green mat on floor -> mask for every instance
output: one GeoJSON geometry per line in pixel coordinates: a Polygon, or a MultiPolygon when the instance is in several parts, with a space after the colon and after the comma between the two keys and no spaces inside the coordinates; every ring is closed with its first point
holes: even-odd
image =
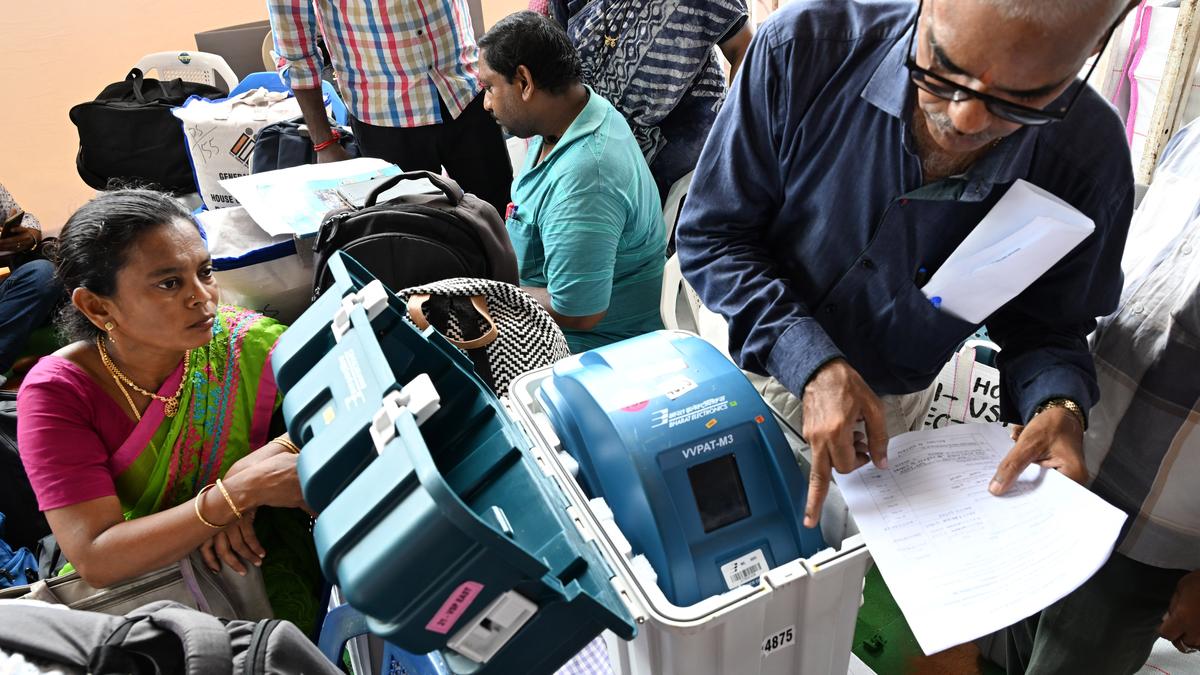
{"type": "MultiPolygon", "coordinates": [[[[858,614],[852,652],[878,675],[903,675],[913,672],[912,662],[922,657],[922,651],[877,568],[873,565],[867,576],[864,592],[864,602],[858,614]]],[[[1002,668],[980,661],[981,671],[984,675],[1004,675],[1002,668]]]]}

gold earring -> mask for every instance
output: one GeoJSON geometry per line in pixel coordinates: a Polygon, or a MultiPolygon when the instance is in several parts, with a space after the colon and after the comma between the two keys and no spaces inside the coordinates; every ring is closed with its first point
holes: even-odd
{"type": "Polygon", "coordinates": [[[115,328],[115,325],[110,321],[109,321],[104,324],[104,330],[110,332],[115,328]]]}

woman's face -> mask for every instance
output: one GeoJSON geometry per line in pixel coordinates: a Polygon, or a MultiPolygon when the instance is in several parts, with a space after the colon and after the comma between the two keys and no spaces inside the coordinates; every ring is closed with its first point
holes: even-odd
{"type": "Polygon", "coordinates": [[[123,338],[144,346],[181,351],[202,346],[210,341],[220,291],[213,275],[210,255],[195,225],[185,220],[175,220],[148,232],[135,241],[123,267],[117,273],[115,294],[109,299],[118,342],[123,338]]]}

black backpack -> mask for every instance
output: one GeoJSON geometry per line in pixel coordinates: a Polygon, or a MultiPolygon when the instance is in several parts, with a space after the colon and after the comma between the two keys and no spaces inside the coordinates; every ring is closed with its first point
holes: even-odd
{"type": "MultiPolygon", "coordinates": [[[[264,127],[256,134],[254,148],[250,160],[250,173],[255,174],[275,170],[316,163],[317,155],[310,139],[306,133],[302,135],[300,128],[303,123],[303,117],[295,119],[277,122],[264,127]]],[[[361,154],[353,133],[347,127],[337,127],[340,134],[339,144],[343,146],[351,157],[359,157],[361,154]]]]}
{"type": "Polygon", "coordinates": [[[108,189],[112,181],[150,184],[160,189],[177,193],[195,192],[196,186],[181,123],[171,112],[172,108],[181,105],[192,95],[213,99],[227,97],[227,91],[213,86],[176,79],[167,81],[144,78],[142,71],[134,67],[123,81],[108,85],[94,100],[72,107],[69,114],[79,133],[80,145],[76,161],[79,176],[91,187],[98,190],[108,189]]]}
{"type": "Polygon", "coordinates": [[[4,539],[14,547],[35,550],[40,539],[51,532],[44,516],[38,508],[37,502],[18,452],[17,441],[17,405],[15,392],[0,391],[0,512],[6,516],[4,539]]]}
{"type": "Polygon", "coordinates": [[[395,291],[455,277],[491,279],[516,285],[518,281],[516,257],[504,223],[491,205],[463,191],[453,180],[424,171],[400,174],[385,180],[371,190],[362,207],[336,210],[326,215],[315,242],[314,301],[333,281],[327,268],[329,258],[338,250],[344,251],[360,263],[389,289],[395,291]],[[404,195],[377,205],[378,197],[404,180],[427,179],[440,190],[440,194],[404,195]]]}
{"type": "Polygon", "coordinates": [[[157,601],[121,616],[18,603],[0,603],[0,650],[20,654],[36,664],[59,668],[69,673],[152,675],[175,673],[190,675],[254,675],[270,673],[303,673],[307,675],[337,675],[341,673],[294,624],[280,620],[249,621],[223,620],[170,601],[157,601]]]}

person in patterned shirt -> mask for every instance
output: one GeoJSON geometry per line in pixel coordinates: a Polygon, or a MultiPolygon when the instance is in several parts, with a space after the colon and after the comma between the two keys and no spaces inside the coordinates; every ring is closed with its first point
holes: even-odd
{"type": "Polygon", "coordinates": [[[737,72],[752,36],[745,0],[531,0],[528,7],[562,24],[581,57],[584,82],[609,101],[626,117],[643,151],[663,200],[672,185],[695,167],[708,134],[726,94],[725,77],[717,60],[716,46],[730,63],[729,82],[737,72]]]}
{"type": "Polygon", "coordinates": [[[54,268],[50,262],[36,255],[42,241],[41,224],[34,215],[24,212],[4,186],[0,184],[0,216],[4,225],[0,238],[0,266],[9,271],[0,283],[0,378],[11,369],[33,331],[46,324],[55,305],[64,292],[54,279],[54,268]]]}
{"type": "Polygon", "coordinates": [[[503,213],[508,203],[513,171],[502,133],[492,117],[483,110],[478,74],[478,53],[467,0],[373,0],[349,3],[326,0],[268,0],[268,6],[282,78],[288,82],[300,105],[319,161],[323,163],[350,158],[336,141],[326,115],[320,87],[321,60],[317,37],[322,34],[362,154],[391,162],[406,170],[428,170],[440,174],[443,168],[467,192],[477,195],[503,213]]]}

